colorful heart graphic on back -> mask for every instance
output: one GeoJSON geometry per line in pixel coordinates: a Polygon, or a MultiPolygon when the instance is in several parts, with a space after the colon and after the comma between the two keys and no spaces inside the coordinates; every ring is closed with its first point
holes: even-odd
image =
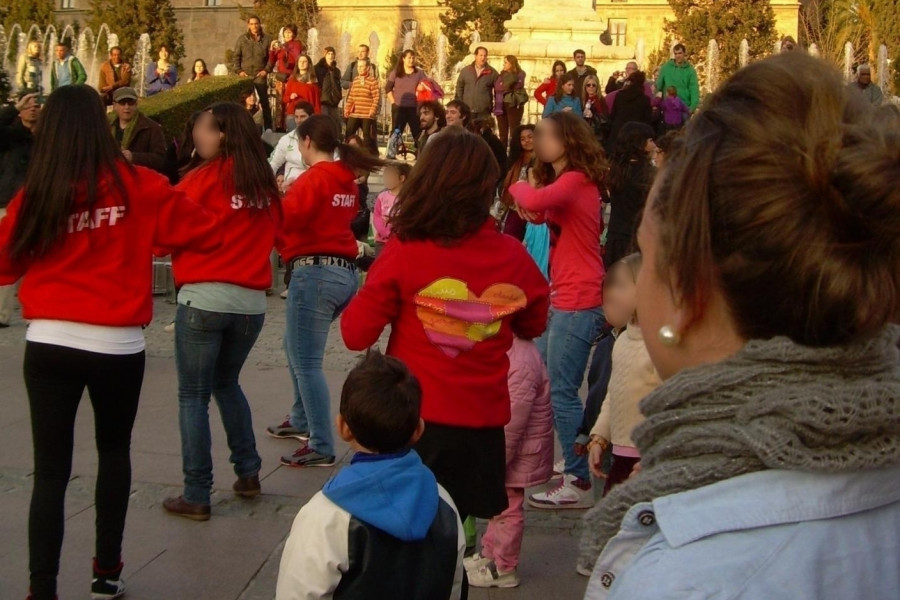
{"type": "Polygon", "coordinates": [[[500,330],[502,319],[524,308],[527,303],[526,295],[519,287],[509,284],[495,284],[489,287],[479,297],[470,291],[466,282],[451,278],[443,278],[434,282],[417,293],[414,298],[417,309],[417,316],[423,324],[427,338],[444,353],[452,358],[473,348],[477,343],[495,336],[500,330]]]}

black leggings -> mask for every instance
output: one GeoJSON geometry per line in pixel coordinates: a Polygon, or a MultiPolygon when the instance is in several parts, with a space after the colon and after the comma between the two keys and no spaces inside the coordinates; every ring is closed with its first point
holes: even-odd
{"type": "Polygon", "coordinates": [[[71,474],[75,417],[83,392],[87,388],[93,408],[96,443],[99,461],[95,493],[96,517],[96,556],[99,569],[114,570],[120,562],[121,546],[131,484],[130,444],[143,378],[145,358],[144,352],[124,356],[102,354],[42,343],[27,342],[24,360],[24,376],[30,406],[34,452],[34,483],[29,516],[29,562],[33,600],[54,598],[64,529],[64,508],[66,487],[71,474]]]}
{"type": "Polygon", "coordinates": [[[417,107],[403,107],[392,104],[392,117],[393,125],[392,130],[400,129],[401,136],[408,124],[414,142],[417,142],[421,132],[421,127],[417,107]]]}

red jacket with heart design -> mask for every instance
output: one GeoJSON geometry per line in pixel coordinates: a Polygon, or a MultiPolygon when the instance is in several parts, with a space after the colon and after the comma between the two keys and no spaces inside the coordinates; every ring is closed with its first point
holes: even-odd
{"type": "Polygon", "coordinates": [[[421,383],[423,394],[422,418],[431,423],[476,428],[502,427],[510,420],[509,367],[508,353],[515,335],[528,340],[542,335],[547,323],[549,288],[536,264],[519,241],[498,231],[490,219],[479,231],[450,246],[431,241],[389,241],[369,272],[364,286],[342,316],[341,327],[345,344],[352,350],[362,350],[376,343],[387,324],[392,325],[387,353],[404,361],[421,383]]]}

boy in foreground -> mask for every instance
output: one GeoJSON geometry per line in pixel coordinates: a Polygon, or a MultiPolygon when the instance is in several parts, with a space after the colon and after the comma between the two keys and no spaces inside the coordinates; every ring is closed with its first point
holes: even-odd
{"type": "Polygon", "coordinates": [[[412,448],[424,432],[424,421],[420,418],[421,390],[418,382],[401,361],[373,351],[350,373],[344,385],[336,424],[340,436],[357,451],[350,464],[333,477],[298,513],[282,554],[275,600],[307,600],[323,598],[390,598],[397,600],[459,598],[465,537],[455,504],[412,448]]]}

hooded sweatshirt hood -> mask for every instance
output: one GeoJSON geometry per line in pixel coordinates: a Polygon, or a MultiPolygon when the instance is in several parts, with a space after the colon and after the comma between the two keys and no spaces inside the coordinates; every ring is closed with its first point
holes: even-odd
{"type": "Polygon", "coordinates": [[[437,514],[439,499],[437,483],[433,474],[422,462],[418,454],[413,449],[400,454],[380,455],[357,453],[350,465],[342,470],[324,486],[323,493],[330,500],[353,516],[403,541],[417,541],[425,538],[437,514]]]}

